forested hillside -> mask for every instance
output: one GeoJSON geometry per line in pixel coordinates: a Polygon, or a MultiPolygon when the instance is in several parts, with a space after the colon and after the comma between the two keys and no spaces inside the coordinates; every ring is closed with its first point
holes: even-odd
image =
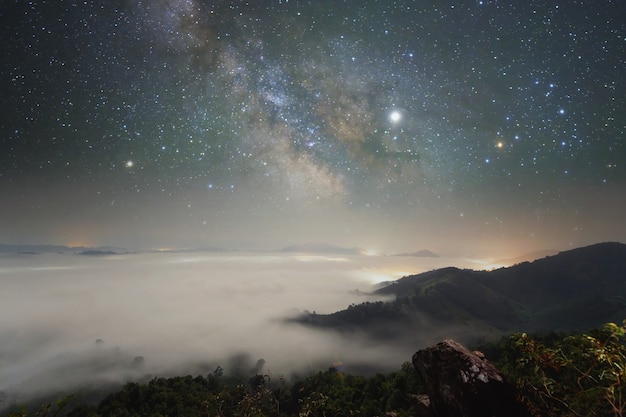
{"type": "Polygon", "coordinates": [[[606,322],[619,321],[626,316],[626,245],[619,243],[603,243],[565,252],[538,260],[492,271],[478,271],[446,268],[403,278],[377,291],[378,295],[394,295],[396,300],[389,302],[371,302],[350,306],[345,310],[326,315],[308,314],[298,317],[295,321],[305,325],[332,329],[343,332],[358,331],[377,339],[391,340],[405,338],[407,334],[434,335],[440,338],[452,337],[470,343],[486,339],[492,340],[505,334],[522,331],[579,330],[598,326],[606,322]]]}

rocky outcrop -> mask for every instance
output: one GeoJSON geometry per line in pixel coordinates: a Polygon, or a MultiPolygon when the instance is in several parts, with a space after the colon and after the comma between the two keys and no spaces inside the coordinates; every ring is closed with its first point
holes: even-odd
{"type": "Polygon", "coordinates": [[[472,352],[453,340],[446,340],[436,345],[416,352],[413,356],[413,365],[425,384],[428,396],[428,411],[420,414],[438,417],[529,417],[530,413],[515,397],[513,386],[506,382],[497,369],[480,355],[472,352]]]}

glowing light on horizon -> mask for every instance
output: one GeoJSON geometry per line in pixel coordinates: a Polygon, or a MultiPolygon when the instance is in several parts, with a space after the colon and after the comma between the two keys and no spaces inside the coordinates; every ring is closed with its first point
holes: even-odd
{"type": "Polygon", "coordinates": [[[75,239],[64,245],[70,248],[77,248],[92,247],[97,246],[94,243],[87,240],[81,239],[75,239]]]}

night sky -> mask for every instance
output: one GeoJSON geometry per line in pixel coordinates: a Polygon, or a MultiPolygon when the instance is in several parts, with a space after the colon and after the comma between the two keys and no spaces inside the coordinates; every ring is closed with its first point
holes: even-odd
{"type": "Polygon", "coordinates": [[[0,211],[0,242],[133,247],[214,247],[248,249],[273,249],[292,244],[322,242],[390,254],[428,248],[444,253],[515,255],[534,249],[560,249],[608,240],[626,241],[626,7],[623,0],[341,1],[268,0],[258,1],[154,0],[61,1],[7,0],[0,2],[0,211]]]}

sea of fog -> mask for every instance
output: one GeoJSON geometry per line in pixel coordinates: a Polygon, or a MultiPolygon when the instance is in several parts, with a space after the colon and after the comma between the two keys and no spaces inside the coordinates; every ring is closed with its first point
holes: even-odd
{"type": "Polygon", "coordinates": [[[412,346],[385,346],[357,337],[343,338],[336,334],[285,323],[283,319],[296,316],[306,310],[319,313],[329,313],[376,298],[364,294],[374,289],[375,284],[449,265],[481,269],[485,266],[470,260],[431,258],[284,254],[200,253],[153,253],[98,256],[71,254],[0,254],[0,408],[44,394],[160,376],[209,373],[218,365],[228,372],[254,371],[282,375],[327,367],[340,361],[349,371],[351,364],[368,363],[375,367],[397,369],[414,351],[433,341],[417,335],[412,346]],[[255,369],[256,360],[265,359],[264,369],[255,369]]]}

